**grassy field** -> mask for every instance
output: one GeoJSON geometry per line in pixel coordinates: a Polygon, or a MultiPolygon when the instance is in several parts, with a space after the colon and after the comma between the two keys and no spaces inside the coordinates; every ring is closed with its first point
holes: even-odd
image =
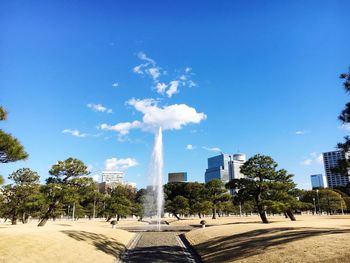
{"type": "MultiPolygon", "coordinates": [[[[95,221],[81,220],[74,222],[66,220],[58,220],[54,222],[49,221],[46,226],[40,228],[36,226],[37,220],[25,225],[20,224],[13,226],[7,223],[0,223],[0,263],[15,263],[26,262],[30,263],[71,262],[77,263],[78,262],[107,262],[111,263],[115,261],[121,251],[122,252],[129,241],[135,235],[124,230],[112,229],[111,225],[103,221],[95,221]]],[[[120,224],[139,224],[135,221],[130,221],[124,220],[120,224]]]]}
{"type": "MultiPolygon", "coordinates": [[[[282,217],[270,217],[272,224],[262,224],[257,216],[243,217],[225,217],[214,220],[205,217],[208,225],[205,229],[198,228],[200,219],[173,220],[169,219],[170,225],[178,226],[185,225],[192,225],[198,227],[186,234],[186,238],[194,247],[205,262],[266,262],[270,263],[291,262],[350,262],[350,216],[304,216],[298,216],[296,222],[292,222],[282,217]]],[[[120,229],[112,229],[110,224],[103,221],[95,221],[81,220],[74,222],[66,220],[58,220],[54,222],[50,221],[44,228],[35,227],[38,222],[34,221],[26,225],[19,224],[14,227],[8,223],[0,223],[0,263],[25,262],[31,263],[71,262],[114,262],[129,241],[133,238],[134,234],[120,229]]],[[[148,224],[124,219],[119,222],[119,226],[139,226],[148,224]]]]}
{"type": "MultiPolygon", "coordinates": [[[[310,216],[305,215],[297,217],[297,221],[292,222],[281,217],[271,217],[272,224],[261,224],[259,217],[233,217],[214,220],[206,219],[209,225],[217,224],[217,226],[207,227],[203,229],[197,229],[186,233],[187,240],[191,243],[202,258],[204,262],[255,262],[270,262],[268,263],[281,262],[350,262],[350,216],[310,216]]],[[[199,219],[194,220],[184,220],[177,222],[172,222],[171,224],[198,224],[199,219]]]]}

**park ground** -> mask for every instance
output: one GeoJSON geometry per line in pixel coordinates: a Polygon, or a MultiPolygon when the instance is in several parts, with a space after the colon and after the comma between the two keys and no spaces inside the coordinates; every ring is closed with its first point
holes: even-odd
{"type": "MultiPolygon", "coordinates": [[[[54,222],[50,221],[43,227],[37,227],[38,220],[36,220],[24,225],[20,223],[14,226],[6,223],[0,223],[0,263],[20,263],[25,262],[32,263],[71,262],[88,262],[115,262],[121,252],[123,252],[129,241],[133,238],[134,234],[120,229],[112,229],[111,225],[103,221],[95,221],[79,220],[74,222],[66,220],[57,220],[54,222]]],[[[122,223],[132,224],[129,220],[122,223]]]]}
{"type": "MultiPolygon", "coordinates": [[[[199,225],[200,219],[196,218],[177,221],[169,218],[170,226],[187,228],[192,230],[185,233],[185,237],[205,262],[296,262],[350,262],[350,216],[321,216],[303,215],[297,217],[297,221],[292,222],[280,216],[270,217],[272,224],[262,224],[257,216],[241,217],[224,217],[213,220],[207,217],[207,227],[202,229],[199,225]]],[[[81,220],[75,221],[63,220],[49,221],[45,227],[40,228],[36,227],[37,221],[33,221],[25,225],[20,224],[13,226],[0,220],[0,262],[49,262],[114,262],[131,242],[136,235],[122,229],[147,227],[147,223],[124,219],[119,222],[117,229],[112,229],[111,224],[98,220],[81,220]]]]}
{"type": "MultiPolygon", "coordinates": [[[[312,216],[305,215],[301,216],[297,216],[297,221],[292,222],[282,217],[270,217],[271,224],[262,224],[258,217],[222,219],[219,226],[207,227],[204,229],[197,229],[186,233],[186,237],[190,244],[193,246],[204,262],[243,262],[247,263],[264,262],[274,263],[281,262],[327,262],[331,263],[342,262],[350,262],[350,216],[312,216]]],[[[214,220],[207,220],[208,224],[214,224],[214,220]]],[[[183,224],[186,222],[174,222],[174,224],[183,224]]]]}

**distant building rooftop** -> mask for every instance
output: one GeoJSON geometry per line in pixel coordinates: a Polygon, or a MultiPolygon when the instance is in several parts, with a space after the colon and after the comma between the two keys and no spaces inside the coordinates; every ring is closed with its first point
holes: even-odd
{"type": "Polygon", "coordinates": [[[176,172],[172,173],[168,173],[168,181],[169,183],[176,182],[186,182],[187,180],[187,172],[176,172]]]}

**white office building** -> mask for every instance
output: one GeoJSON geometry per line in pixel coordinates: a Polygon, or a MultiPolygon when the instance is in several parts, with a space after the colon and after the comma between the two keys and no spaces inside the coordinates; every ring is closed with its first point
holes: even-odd
{"type": "Polygon", "coordinates": [[[102,182],[109,183],[118,183],[123,184],[124,172],[112,171],[103,171],[102,174],[102,182]]]}
{"type": "Polygon", "coordinates": [[[327,188],[328,187],[327,180],[326,176],[321,174],[314,174],[316,175],[311,175],[311,181],[312,189],[325,188],[327,188]]]}

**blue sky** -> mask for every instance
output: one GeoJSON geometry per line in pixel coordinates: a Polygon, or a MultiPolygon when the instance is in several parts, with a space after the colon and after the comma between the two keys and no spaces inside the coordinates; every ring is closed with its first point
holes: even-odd
{"type": "Polygon", "coordinates": [[[0,9],[0,104],[5,106],[9,113],[8,121],[1,123],[1,128],[19,138],[30,155],[27,161],[1,165],[0,173],[6,176],[17,168],[28,167],[39,172],[43,180],[47,177],[50,166],[57,161],[73,156],[82,160],[90,167],[93,175],[106,168],[124,169],[128,181],[137,183],[139,187],[145,186],[153,141],[152,131],[157,124],[165,125],[164,138],[164,173],[187,170],[190,181],[203,181],[208,157],[216,155],[215,147],[226,153],[243,152],[249,157],[257,153],[271,155],[284,168],[295,175],[295,180],[301,188],[311,188],[309,174],[325,172],[318,156],[323,152],[332,150],[347,132],[336,119],[347,100],[338,76],[350,66],[349,1],[108,1],[1,1],[0,9]]]}

